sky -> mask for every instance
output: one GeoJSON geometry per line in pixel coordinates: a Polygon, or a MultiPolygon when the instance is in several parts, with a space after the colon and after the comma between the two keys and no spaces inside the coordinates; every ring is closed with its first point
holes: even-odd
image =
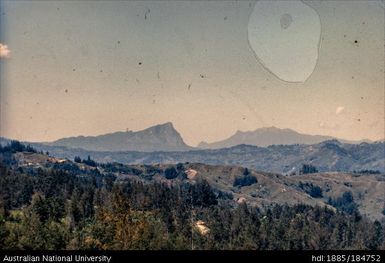
{"type": "Polygon", "coordinates": [[[351,140],[369,139],[374,140],[384,139],[384,1],[203,1],[8,1],[0,0],[0,136],[27,141],[50,141],[69,136],[95,135],[128,130],[138,131],[159,123],[172,122],[187,144],[195,146],[201,141],[212,142],[227,138],[238,130],[245,131],[266,127],[290,128],[302,133],[328,135],[351,140]]]}

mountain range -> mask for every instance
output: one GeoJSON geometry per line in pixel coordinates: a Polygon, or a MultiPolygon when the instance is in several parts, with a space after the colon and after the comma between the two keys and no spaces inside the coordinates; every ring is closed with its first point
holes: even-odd
{"type": "Polygon", "coordinates": [[[224,140],[216,142],[211,143],[201,142],[198,146],[198,148],[207,149],[217,149],[230,147],[243,144],[264,147],[272,145],[279,145],[302,144],[316,144],[324,141],[337,139],[341,142],[354,144],[364,142],[370,142],[369,140],[355,141],[351,141],[333,137],[331,136],[316,135],[312,135],[302,134],[290,129],[281,129],[273,126],[271,127],[260,128],[253,131],[238,131],[230,137],[224,140]]]}
{"type": "Polygon", "coordinates": [[[266,147],[261,147],[246,145],[240,145],[228,148],[216,149],[205,149],[185,151],[165,151],[149,152],[127,151],[114,152],[110,151],[90,151],[79,148],[72,148],[35,143],[30,144],[40,151],[47,151],[54,156],[62,158],[74,159],[75,156],[79,156],[84,159],[90,156],[98,162],[117,162],[127,164],[134,164],[183,163],[189,162],[194,163],[203,163],[213,165],[236,165],[246,167],[260,171],[290,174],[299,170],[303,164],[310,164],[316,167],[320,172],[343,171],[377,170],[383,173],[385,172],[385,142],[350,144],[342,143],[336,140],[331,140],[311,145],[300,144],[286,145],[274,145],[266,147]]]}
{"type": "MultiPolygon", "coordinates": [[[[188,146],[170,122],[163,124],[154,126],[141,131],[118,132],[97,136],[84,136],[65,138],[49,143],[29,143],[40,151],[47,151],[57,157],[72,159],[76,156],[84,158],[90,156],[98,162],[118,162],[128,164],[183,163],[187,162],[202,163],[213,165],[237,165],[251,168],[256,170],[290,174],[298,171],[303,164],[312,164],[321,172],[339,171],[370,170],[385,172],[385,141],[372,143],[362,142],[347,143],[343,140],[329,139],[333,137],[301,134],[289,129],[281,129],[273,127],[263,128],[248,132],[238,132],[226,140],[210,144],[200,144],[199,148],[188,146]]],[[[8,140],[0,138],[0,143],[8,140]]]]}
{"type": "Polygon", "coordinates": [[[180,134],[176,130],[171,122],[168,122],[160,125],[153,126],[143,130],[135,132],[131,131],[123,132],[118,132],[96,136],[91,136],[83,137],[85,136],[72,137],[60,139],[48,144],[54,146],[63,146],[71,148],[80,148],[92,151],[139,151],[143,152],[164,151],[186,151],[191,150],[194,148],[185,144],[180,134]]]}
{"type": "MultiPolygon", "coordinates": [[[[132,131],[111,133],[97,136],[83,136],[64,138],[47,144],[53,146],[63,146],[71,148],[80,148],[91,151],[136,151],[143,152],[166,151],[185,151],[201,149],[215,149],[226,148],[244,144],[248,145],[264,147],[272,145],[309,144],[316,144],[324,141],[338,139],[340,142],[354,144],[364,142],[362,141],[350,141],[328,136],[302,134],[290,129],[282,129],[274,127],[260,128],[253,131],[245,131],[247,132],[238,131],[233,135],[227,139],[212,143],[208,143],[202,142],[195,148],[186,144],[178,131],[176,130],[171,122],[157,125],[143,130],[134,132],[132,131]]],[[[365,142],[371,142],[366,139],[365,142]]]]}

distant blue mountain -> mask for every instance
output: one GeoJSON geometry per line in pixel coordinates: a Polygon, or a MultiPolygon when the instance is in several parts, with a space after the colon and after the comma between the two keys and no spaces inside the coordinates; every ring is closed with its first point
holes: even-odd
{"type": "Polygon", "coordinates": [[[331,136],[313,135],[302,134],[290,129],[282,129],[274,127],[266,127],[264,128],[260,128],[253,131],[245,131],[247,132],[238,131],[233,135],[227,139],[220,141],[212,143],[201,142],[198,146],[198,148],[205,149],[215,149],[226,148],[234,146],[243,144],[250,145],[259,146],[263,147],[271,145],[279,145],[302,144],[314,144],[329,140],[337,139],[338,140],[345,143],[351,143],[372,142],[368,140],[358,141],[353,141],[345,140],[337,138],[331,136]]]}

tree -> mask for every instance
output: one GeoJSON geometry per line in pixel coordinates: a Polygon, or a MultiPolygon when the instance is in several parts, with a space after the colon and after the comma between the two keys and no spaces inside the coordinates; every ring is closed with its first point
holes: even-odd
{"type": "Polygon", "coordinates": [[[90,166],[95,167],[97,166],[97,164],[94,160],[93,161],[89,155],[88,156],[86,160],[83,160],[83,163],[90,166]]]}
{"type": "Polygon", "coordinates": [[[321,198],[323,197],[323,193],[322,189],[318,186],[316,186],[311,183],[304,183],[300,182],[299,185],[300,188],[302,189],[312,197],[315,198],[321,198]]]}
{"type": "Polygon", "coordinates": [[[218,203],[216,197],[216,196],[208,182],[205,180],[201,180],[203,181],[199,181],[195,184],[190,186],[191,188],[192,194],[191,192],[192,200],[192,204],[196,206],[208,207],[212,205],[216,205],[218,203]]]}
{"type": "Polygon", "coordinates": [[[304,174],[317,173],[318,171],[315,166],[314,166],[310,164],[303,164],[302,167],[299,172],[301,173],[299,174],[304,174]]]}
{"type": "Polygon", "coordinates": [[[26,152],[36,153],[37,152],[34,148],[29,145],[27,145],[25,149],[26,152]]]}
{"type": "Polygon", "coordinates": [[[168,179],[172,179],[176,178],[178,174],[177,170],[173,167],[168,167],[170,168],[166,168],[164,173],[166,178],[168,179]]]}
{"type": "Polygon", "coordinates": [[[242,187],[251,185],[257,183],[257,178],[255,176],[249,175],[242,175],[244,176],[239,176],[234,179],[233,185],[234,187],[238,186],[242,187]]]}
{"type": "Polygon", "coordinates": [[[315,198],[322,198],[323,196],[322,189],[318,186],[314,186],[312,185],[311,189],[309,194],[311,194],[309,195],[315,198]]]}
{"type": "Polygon", "coordinates": [[[382,214],[385,215],[385,203],[384,201],[383,211],[382,209],[382,214]]]}
{"type": "Polygon", "coordinates": [[[349,214],[352,215],[356,213],[358,213],[358,207],[356,203],[354,201],[352,193],[349,191],[345,192],[344,192],[342,196],[338,198],[334,199],[330,198],[329,199],[328,203],[333,206],[340,210],[349,214]]]}
{"type": "Polygon", "coordinates": [[[176,166],[176,170],[179,172],[184,171],[184,165],[182,163],[178,163],[176,166]]]}
{"type": "Polygon", "coordinates": [[[21,152],[25,150],[25,146],[18,141],[11,141],[11,142],[10,146],[13,151],[16,152],[21,152]]]}

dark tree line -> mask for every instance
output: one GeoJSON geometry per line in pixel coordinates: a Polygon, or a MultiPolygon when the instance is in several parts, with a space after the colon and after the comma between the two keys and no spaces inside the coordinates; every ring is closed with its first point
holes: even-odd
{"type": "Polygon", "coordinates": [[[36,153],[38,151],[29,145],[22,144],[21,142],[13,140],[14,141],[9,141],[11,142],[4,146],[3,147],[0,143],[0,153],[4,153],[11,152],[11,153],[22,152],[36,153]]]}
{"type": "Polygon", "coordinates": [[[89,155],[88,155],[87,159],[83,159],[83,161],[79,156],[75,156],[74,161],[76,163],[83,163],[90,166],[95,167],[97,166],[97,164],[94,160],[93,161],[89,155]]]}

